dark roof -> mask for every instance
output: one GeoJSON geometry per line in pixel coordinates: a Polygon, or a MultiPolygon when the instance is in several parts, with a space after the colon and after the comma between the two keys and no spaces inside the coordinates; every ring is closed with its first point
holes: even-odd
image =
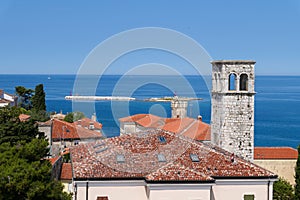
{"type": "Polygon", "coordinates": [[[237,157],[232,162],[232,154],[215,146],[202,143],[183,136],[163,131],[155,130],[141,133],[128,134],[92,143],[84,144],[70,148],[73,170],[73,178],[80,179],[143,179],[149,182],[154,181],[169,181],[182,182],[208,181],[210,182],[219,177],[231,178],[235,177],[240,178],[260,178],[265,177],[274,178],[278,176],[250,162],[237,157]],[[166,157],[166,162],[159,162],[157,154],[162,154],[166,157]],[[117,162],[117,155],[124,155],[124,162],[117,162]],[[191,154],[199,158],[199,162],[191,161],[191,154]],[[161,142],[160,137],[164,137],[165,142],[161,142]]]}

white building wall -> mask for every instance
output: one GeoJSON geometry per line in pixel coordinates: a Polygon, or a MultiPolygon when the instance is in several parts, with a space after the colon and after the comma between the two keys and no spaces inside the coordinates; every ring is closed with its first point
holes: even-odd
{"type": "Polygon", "coordinates": [[[273,180],[269,182],[269,180],[246,180],[248,181],[242,180],[217,180],[215,185],[212,188],[212,195],[211,200],[242,200],[244,199],[244,195],[254,195],[255,199],[256,200],[272,200],[273,198],[272,193],[273,195],[273,184],[274,180],[273,180]]]}
{"type": "Polygon", "coordinates": [[[183,185],[173,184],[174,185],[169,184],[161,185],[163,184],[157,185],[151,184],[153,185],[149,185],[149,200],[210,200],[211,184],[181,184],[183,185]]]}
{"type": "Polygon", "coordinates": [[[144,180],[128,181],[88,181],[88,199],[86,199],[87,186],[86,181],[75,181],[73,185],[77,184],[77,191],[73,198],[79,200],[95,200],[99,197],[108,197],[109,200],[183,200],[243,200],[245,195],[254,195],[256,200],[272,200],[273,186],[274,179],[269,181],[268,179],[256,180],[249,179],[237,180],[230,180],[217,180],[216,183],[198,184],[147,184],[144,180]]]}
{"type": "Polygon", "coordinates": [[[3,98],[10,101],[14,102],[14,98],[12,96],[5,93],[4,92],[3,98]]]}
{"type": "MultiPolygon", "coordinates": [[[[146,193],[145,181],[89,181],[88,192],[88,200],[96,200],[98,196],[99,197],[108,197],[109,200],[148,200],[146,193]]],[[[76,182],[77,186],[77,200],[86,200],[86,182],[82,181],[83,182],[76,182]]]]}

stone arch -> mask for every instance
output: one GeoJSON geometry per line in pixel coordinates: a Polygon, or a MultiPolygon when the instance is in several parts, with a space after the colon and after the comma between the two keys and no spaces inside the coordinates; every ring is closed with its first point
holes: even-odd
{"type": "Polygon", "coordinates": [[[233,91],[237,89],[237,75],[234,73],[230,73],[228,77],[228,89],[229,91],[233,91]]]}
{"type": "Polygon", "coordinates": [[[248,75],[244,73],[240,75],[240,79],[239,84],[240,91],[248,91],[248,75]]]}

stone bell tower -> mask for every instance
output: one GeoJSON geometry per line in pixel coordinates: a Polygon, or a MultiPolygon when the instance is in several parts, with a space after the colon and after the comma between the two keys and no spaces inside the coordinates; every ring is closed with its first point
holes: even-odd
{"type": "Polygon", "coordinates": [[[172,116],[170,117],[175,118],[183,118],[187,117],[187,113],[188,99],[177,97],[179,96],[174,96],[171,101],[171,107],[172,111],[171,111],[172,116]]]}
{"type": "Polygon", "coordinates": [[[254,67],[255,61],[243,60],[221,60],[212,62],[212,98],[211,103],[212,107],[211,128],[211,141],[220,147],[248,160],[253,160],[254,142],[254,94],[255,96],[254,85],[255,78],[254,71],[254,67]]]}

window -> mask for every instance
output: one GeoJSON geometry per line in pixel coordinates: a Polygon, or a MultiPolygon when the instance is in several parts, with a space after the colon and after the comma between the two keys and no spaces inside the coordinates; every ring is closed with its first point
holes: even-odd
{"type": "Polygon", "coordinates": [[[199,162],[200,161],[198,155],[196,154],[190,154],[190,157],[193,162],[199,162]]]}
{"type": "Polygon", "coordinates": [[[158,154],[157,157],[158,157],[158,161],[161,162],[166,162],[166,159],[164,155],[162,154],[158,154]]]}
{"type": "Polygon", "coordinates": [[[164,136],[160,136],[158,137],[160,142],[161,143],[166,143],[166,138],[164,136]]]}
{"type": "Polygon", "coordinates": [[[243,91],[247,91],[248,89],[248,75],[246,74],[242,74],[240,77],[240,90],[243,91]]]}
{"type": "Polygon", "coordinates": [[[232,73],[229,75],[229,80],[228,85],[229,83],[228,87],[228,90],[236,90],[236,74],[232,73]]]}
{"type": "Polygon", "coordinates": [[[248,195],[244,195],[244,200],[254,200],[255,198],[256,197],[252,194],[253,195],[246,194],[248,195]]]}
{"type": "Polygon", "coordinates": [[[104,146],[104,143],[99,143],[97,144],[96,145],[95,143],[94,148],[98,148],[99,147],[104,146]]]}
{"type": "Polygon", "coordinates": [[[119,153],[116,157],[117,162],[120,163],[124,163],[125,161],[125,159],[124,155],[120,154],[119,153]]]}
{"type": "Polygon", "coordinates": [[[96,152],[96,154],[98,154],[107,150],[109,148],[105,147],[100,149],[94,152],[96,152]]]}
{"type": "Polygon", "coordinates": [[[108,197],[97,197],[97,200],[108,200],[108,197]]]}

